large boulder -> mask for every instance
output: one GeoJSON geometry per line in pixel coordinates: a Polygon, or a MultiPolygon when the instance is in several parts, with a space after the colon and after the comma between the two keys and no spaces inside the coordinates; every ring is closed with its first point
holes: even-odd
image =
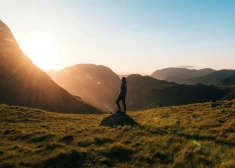
{"type": "Polygon", "coordinates": [[[117,126],[132,125],[132,126],[136,125],[140,125],[138,123],[134,121],[131,117],[123,113],[115,113],[110,116],[107,116],[109,117],[103,119],[100,124],[102,126],[108,126],[112,127],[117,126]]]}

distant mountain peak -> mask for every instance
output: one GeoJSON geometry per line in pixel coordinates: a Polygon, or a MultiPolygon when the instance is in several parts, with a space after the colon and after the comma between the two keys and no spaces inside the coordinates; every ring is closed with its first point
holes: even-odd
{"type": "Polygon", "coordinates": [[[76,65],[69,67],[63,69],[59,71],[47,71],[47,74],[59,85],[66,89],[71,93],[75,95],[79,95],[81,98],[89,103],[94,105],[104,110],[112,111],[116,111],[116,104],[114,103],[118,95],[120,83],[120,77],[115,73],[108,67],[102,65],[90,64],[76,64],[76,65]]]}
{"type": "Polygon", "coordinates": [[[216,71],[210,68],[198,69],[200,70],[192,69],[182,68],[172,67],[168,67],[170,68],[166,68],[154,71],[151,76],[157,79],[170,81],[180,83],[181,79],[192,78],[203,76],[212,73],[216,71]],[[176,81],[174,80],[175,78],[176,80],[176,81]]]}
{"type": "MultiPolygon", "coordinates": [[[[0,20],[0,31],[4,33],[10,32],[13,38],[13,35],[10,30],[8,26],[3,22],[0,20]]],[[[1,35],[5,35],[7,34],[3,34],[1,35]]],[[[8,33],[8,35],[9,35],[9,34],[8,33]]]]}

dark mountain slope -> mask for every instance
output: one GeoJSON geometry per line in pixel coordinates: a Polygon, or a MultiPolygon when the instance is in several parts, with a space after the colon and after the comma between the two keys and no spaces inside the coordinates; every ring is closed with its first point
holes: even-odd
{"type": "Polygon", "coordinates": [[[220,83],[221,86],[228,86],[235,85],[235,74],[233,75],[228,77],[222,80],[220,83]]]}
{"type": "Polygon", "coordinates": [[[185,78],[181,77],[172,76],[168,76],[165,80],[169,82],[174,82],[180,84],[184,84],[185,80],[185,78]]]}
{"type": "Polygon", "coordinates": [[[187,78],[192,78],[202,76],[209,74],[213,72],[215,72],[215,70],[209,68],[197,70],[194,69],[192,70],[184,68],[164,68],[166,69],[157,70],[150,76],[152,77],[161,80],[173,81],[174,82],[179,82],[184,79],[187,78]],[[177,80],[178,81],[174,81],[175,77],[177,80]]]}
{"type": "Polygon", "coordinates": [[[201,83],[207,85],[219,85],[220,82],[224,79],[231,76],[231,75],[235,74],[235,70],[220,70],[215,72],[214,72],[204,76],[195,78],[187,79],[186,78],[184,84],[194,84],[201,83]]]}
{"type": "Polygon", "coordinates": [[[231,92],[229,92],[229,93],[225,95],[223,99],[228,100],[235,99],[235,87],[233,90],[231,87],[231,92]]]}
{"type": "Polygon", "coordinates": [[[32,107],[36,107],[50,111],[72,113],[102,113],[101,111],[89,105],[83,101],[77,99],[66,91],[53,82],[51,78],[44,72],[34,65],[30,59],[23,53],[10,30],[4,23],[0,21],[0,86],[0,103],[32,107]]]}
{"type": "Polygon", "coordinates": [[[128,84],[127,103],[128,110],[132,110],[145,109],[159,106],[160,105],[167,106],[176,105],[180,105],[194,103],[203,102],[211,100],[219,100],[230,91],[226,90],[222,90],[215,87],[208,86],[202,85],[193,85],[195,86],[187,85],[179,85],[175,83],[171,83],[164,81],[158,80],[148,76],[130,75],[127,79],[128,84]]]}
{"type": "Polygon", "coordinates": [[[120,77],[116,74],[110,69],[104,66],[91,64],[79,64],[74,66],[66,68],[60,71],[49,71],[47,72],[56,83],[67,90],[72,94],[81,96],[81,98],[90,103],[102,109],[110,111],[116,111],[116,106],[115,101],[118,95],[120,83],[120,77]]]}

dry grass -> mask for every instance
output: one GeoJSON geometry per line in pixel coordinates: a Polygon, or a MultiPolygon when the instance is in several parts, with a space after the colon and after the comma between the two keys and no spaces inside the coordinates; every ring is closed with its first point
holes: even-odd
{"type": "Polygon", "coordinates": [[[227,101],[214,108],[210,107],[209,103],[172,107],[152,109],[144,111],[132,112],[127,113],[141,125],[135,127],[127,126],[119,126],[114,128],[98,126],[102,119],[109,115],[77,115],[52,113],[41,110],[16,106],[0,105],[0,167],[105,167],[126,167],[130,168],[137,167],[219,167],[223,168],[235,167],[235,124],[234,120],[235,116],[235,101],[227,101]]]}

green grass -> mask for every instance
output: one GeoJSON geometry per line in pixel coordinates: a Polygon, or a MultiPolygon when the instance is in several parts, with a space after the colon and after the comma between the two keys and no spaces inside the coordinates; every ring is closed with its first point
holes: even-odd
{"type": "Polygon", "coordinates": [[[159,108],[136,112],[131,112],[127,113],[141,126],[120,126],[112,128],[99,126],[102,119],[108,116],[108,114],[94,115],[79,115],[52,113],[37,109],[14,106],[0,105],[0,167],[104,167],[132,168],[137,167],[222,167],[235,167],[235,120],[235,101],[225,101],[215,108],[211,108],[209,103],[180,106],[175,107],[159,108]]]}

